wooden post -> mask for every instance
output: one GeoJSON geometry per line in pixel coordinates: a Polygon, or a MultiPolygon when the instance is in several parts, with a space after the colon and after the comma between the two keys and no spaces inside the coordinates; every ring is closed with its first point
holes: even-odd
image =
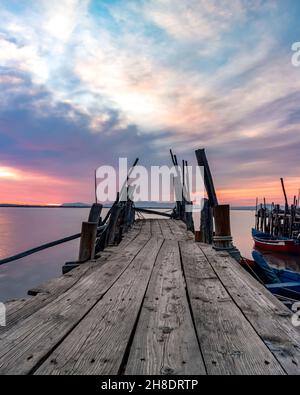
{"type": "Polygon", "coordinates": [[[204,203],[203,208],[201,212],[200,236],[200,241],[207,244],[212,244],[213,236],[213,219],[212,210],[209,203],[208,199],[204,199],[204,203]]]}
{"type": "Polygon", "coordinates": [[[264,222],[263,226],[264,228],[264,232],[268,233],[268,212],[266,202],[266,198],[264,198],[264,222]]]}
{"type": "Polygon", "coordinates": [[[285,212],[287,213],[289,205],[288,204],[288,200],[286,191],[283,178],[279,179],[281,180],[281,183],[282,187],[285,200],[285,212]]]}
{"type": "Polygon", "coordinates": [[[111,245],[109,246],[115,245],[116,241],[116,237],[117,239],[119,235],[119,219],[122,209],[122,205],[119,203],[112,207],[112,209],[109,224],[107,236],[107,240],[106,245],[111,245]]]}
{"type": "Polygon", "coordinates": [[[256,212],[256,222],[255,227],[257,231],[259,231],[260,217],[260,210],[259,210],[257,205],[256,212]]]}
{"type": "Polygon", "coordinates": [[[185,205],[184,207],[185,211],[184,215],[185,221],[187,228],[187,230],[193,232],[194,234],[195,230],[193,217],[193,213],[192,209],[193,203],[191,202],[186,202],[185,200],[185,205]]]}
{"type": "Polygon", "coordinates": [[[260,231],[264,232],[262,231],[264,231],[263,224],[264,226],[264,213],[263,206],[261,203],[260,214],[260,231]]]}
{"type": "Polygon", "coordinates": [[[270,213],[270,234],[273,235],[274,235],[274,209],[272,209],[272,211],[270,213]]]}
{"type": "Polygon", "coordinates": [[[93,204],[93,206],[91,208],[89,215],[88,222],[91,222],[99,224],[100,219],[102,210],[103,208],[102,204],[100,204],[96,203],[98,204],[93,204]]]}
{"type": "Polygon", "coordinates": [[[273,235],[276,236],[280,235],[280,220],[279,216],[280,210],[280,206],[278,205],[276,205],[275,208],[274,228],[273,235]]]}
{"type": "Polygon", "coordinates": [[[133,207],[133,203],[129,200],[125,203],[125,207],[124,220],[123,229],[124,233],[128,232],[128,231],[132,225],[131,220],[133,207]]]}
{"type": "Polygon", "coordinates": [[[97,223],[93,222],[83,222],[82,225],[82,231],[81,235],[80,248],[78,262],[83,263],[91,259],[94,259],[95,253],[95,245],[97,233],[97,223]]]}
{"type": "Polygon", "coordinates": [[[292,205],[291,208],[290,220],[289,229],[289,238],[291,238],[293,237],[293,233],[295,224],[296,214],[296,205],[292,205]]]}
{"type": "Polygon", "coordinates": [[[218,202],[214,186],[213,180],[208,162],[204,148],[196,151],[196,155],[197,161],[199,166],[204,167],[204,177],[205,185],[209,200],[211,207],[216,207],[218,204],[218,202]]]}
{"type": "Polygon", "coordinates": [[[201,231],[195,231],[195,242],[202,242],[201,235],[201,231]]]}
{"type": "Polygon", "coordinates": [[[220,205],[214,208],[215,228],[215,235],[213,239],[214,243],[214,248],[222,250],[229,249],[233,248],[232,241],[230,221],[230,205],[220,205]]]}

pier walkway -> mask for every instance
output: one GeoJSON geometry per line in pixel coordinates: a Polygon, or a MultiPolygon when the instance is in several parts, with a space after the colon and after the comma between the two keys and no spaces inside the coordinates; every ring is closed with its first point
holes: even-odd
{"type": "Polygon", "coordinates": [[[291,312],[243,269],[240,265],[225,252],[217,252],[209,245],[195,243],[194,236],[180,220],[137,220],[118,246],[107,248],[97,260],[87,262],[64,276],[31,290],[29,299],[8,303],[7,328],[0,328],[0,374],[89,374],[106,375],[124,374],[187,375],[250,374],[283,375],[300,373],[300,330],[291,324],[291,312]]]}

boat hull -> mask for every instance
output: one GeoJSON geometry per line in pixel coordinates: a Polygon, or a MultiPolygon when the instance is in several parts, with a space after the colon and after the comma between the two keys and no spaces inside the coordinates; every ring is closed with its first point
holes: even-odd
{"type": "Polygon", "coordinates": [[[261,233],[254,230],[252,233],[256,248],[266,251],[278,252],[289,253],[300,253],[300,243],[296,240],[280,238],[277,239],[265,233],[261,233]]]}
{"type": "Polygon", "coordinates": [[[289,242],[290,241],[262,241],[258,239],[254,238],[255,246],[256,248],[267,251],[279,252],[288,253],[299,253],[300,251],[300,247],[299,245],[295,245],[293,241],[289,242]]]}
{"type": "Polygon", "coordinates": [[[255,273],[254,277],[260,279],[260,281],[264,283],[267,289],[277,297],[283,297],[292,300],[300,300],[300,273],[295,272],[287,270],[283,270],[274,268],[271,268],[261,253],[254,251],[253,256],[254,260],[242,258],[241,263],[252,275],[255,273]]]}

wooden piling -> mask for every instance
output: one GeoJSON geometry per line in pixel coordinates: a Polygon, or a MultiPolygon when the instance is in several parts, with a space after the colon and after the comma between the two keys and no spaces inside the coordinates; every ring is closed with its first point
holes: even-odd
{"type": "Polygon", "coordinates": [[[212,244],[213,236],[213,216],[212,209],[210,206],[208,199],[204,199],[203,209],[202,209],[201,213],[200,234],[200,241],[207,244],[212,244]]]}
{"type": "Polygon", "coordinates": [[[195,242],[202,242],[201,237],[201,231],[195,231],[195,242]]]}
{"type": "Polygon", "coordinates": [[[82,229],[80,245],[79,256],[78,261],[79,263],[83,263],[91,259],[94,259],[95,253],[95,245],[97,233],[97,223],[93,222],[83,222],[82,225],[82,229]]]}
{"type": "Polygon", "coordinates": [[[120,221],[120,215],[122,211],[123,206],[119,203],[112,207],[112,208],[110,220],[108,228],[107,239],[107,245],[111,246],[116,244],[120,237],[120,234],[119,234],[121,222],[120,221]]]}
{"type": "Polygon", "coordinates": [[[214,247],[218,249],[227,249],[232,248],[232,238],[231,234],[230,215],[230,205],[219,205],[214,208],[215,230],[215,235],[213,239],[214,243],[214,247]]]}
{"type": "Polygon", "coordinates": [[[204,177],[205,185],[211,206],[211,207],[215,207],[219,204],[218,203],[217,197],[214,185],[213,180],[208,162],[206,155],[205,149],[201,149],[196,151],[196,155],[197,161],[199,166],[204,167],[204,177]]]}
{"type": "Polygon", "coordinates": [[[93,204],[92,208],[91,208],[88,220],[88,222],[99,223],[101,214],[103,207],[103,205],[101,204],[95,203],[97,204],[93,204]]]}

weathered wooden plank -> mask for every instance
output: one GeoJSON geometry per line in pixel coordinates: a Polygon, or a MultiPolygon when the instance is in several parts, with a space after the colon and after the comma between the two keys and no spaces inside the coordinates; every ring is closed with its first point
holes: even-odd
{"type": "Polygon", "coordinates": [[[179,241],[190,240],[194,240],[194,236],[192,232],[187,230],[186,224],[183,221],[179,220],[172,220],[174,219],[167,221],[160,221],[161,227],[163,224],[166,229],[165,232],[169,240],[175,240],[179,241]]]}
{"type": "Polygon", "coordinates": [[[168,226],[169,220],[159,220],[158,222],[161,229],[161,232],[165,240],[169,240],[173,239],[173,234],[171,232],[169,225],[168,226]]]}
{"type": "Polygon", "coordinates": [[[280,375],[285,373],[273,354],[269,350],[232,299],[213,270],[203,253],[194,242],[180,242],[181,253],[187,287],[201,349],[208,374],[214,375],[218,374],[225,375],[244,375],[255,374],[280,375]]]}
{"type": "Polygon", "coordinates": [[[155,219],[151,219],[153,220],[150,220],[151,226],[151,232],[152,236],[160,237],[164,237],[163,236],[160,225],[159,224],[160,220],[155,219]]]}
{"type": "MultiPolygon", "coordinates": [[[[103,252],[101,253],[101,257],[95,261],[89,262],[84,264],[65,275],[45,283],[29,291],[29,295],[36,296],[33,298],[29,298],[16,301],[7,304],[7,323],[6,327],[0,327],[0,335],[6,332],[19,322],[29,317],[67,291],[77,283],[84,276],[89,274],[93,270],[106,262],[113,254],[117,254],[128,246],[141,232],[142,227],[146,223],[142,221],[138,221],[130,232],[126,236],[119,246],[108,248],[103,252]]],[[[149,228],[145,227],[145,234],[147,234],[149,228]]]]}
{"type": "Polygon", "coordinates": [[[178,236],[180,235],[180,238],[183,237],[183,240],[193,240],[195,239],[195,235],[191,231],[187,230],[185,223],[183,221],[173,220],[169,222],[172,233],[178,236]]]}
{"type": "Polygon", "coordinates": [[[138,212],[151,215],[159,216],[171,219],[171,214],[165,212],[159,211],[157,211],[153,209],[148,209],[136,207],[135,210],[138,212]]]}
{"type": "Polygon", "coordinates": [[[136,323],[150,277],[163,240],[153,236],[145,247],[136,257],[126,272],[120,277],[118,281],[103,298],[90,312],[49,357],[36,372],[36,374],[118,374],[122,368],[123,359],[136,323]]]}
{"type": "Polygon", "coordinates": [[[225,253],[217,253],[211,247],[193,243],[194,237],[182,221],[148,220],[137,222],[134,227],[143,225],[141,231],[128,233],[119,246],[106,249],[102,254],[101,262],[107,261],[107,265],[100,267],[98,262],[91,262],[43,286],[37,296],[28,300],[9,303],[7,308],[14,312],[16,325],[5,333],[0,331],[0,374],[13,373],[90,374],[140,373],[151,374],[190,374],[194,371],[211,374],[299,374],[299,355],[300,349],[299,330],[293,327],[290,320],[290,313],[284,306],[225,253]],[[185,277],[182,276],[178,240],[180,245],[185,277]],[[184,289],[186,279],[189,301],[184,289]],[[190,306],[197,331],[193,327],[190,306]],[[205,370],[201,358],[202,354],[204,358],[205,370]]]}
{"type": "Polygon", "coordinates": [[[95,261],[85,263],[84,265],[81,265],[65,275],[46,282],[36,287],[29,290],[28,293],[31,296],[35,296],[41,293],[44,294],[53,294],[58,296],[65,291],[75,284],[78,280],[90,270],[94,268],[95,266],[103,263],[114,254],[118,253],[124,249],[140,234],[142,226],[144,222],[142,221],[137,221],[132,229],[125,236],[122,241],[118,246],[108,247],[103,251],[99,255],[95,261]]]}
{"type": "Polygon", "coordinates": [[[147,292],[134,338],[125,372],[129,375],[173,375],[177,374],[202,375],[206,373],[198,343],[189,308],[181,265],[178,241],[165,241],[157,259],[157,263],[154,269],[147,292]]]}
{"type": "Polygon", "coordinates": [[[167,223],[170,229],[170,233],[173,235],[172,239],[184,241],[185,240],[194,239],[191,232],[188,231],[185,224],[181,221],[175,220],[169,220],[171,221],[167,221],[167,223]]]}
{"type": "Polygon", "coordinates": [[[124,272],[147,243],[150,237],[150,224],[145,223],[139,236],[131,243],[127,246],[123,252],[114,256],[109,260],[108,264],[94,270],[88,275],[82,278],[69,290],[42,308],[37,311],[31,316],[15,325],[8,331],[0,336],[0,374],[27,374],[67,335],[93,307],[113,285],[124,272]]]}
{"type": "Polygon", "coordinates": [[[300,374],[300,330],[292,326],[291,313],[283,304],[248,273],[233,259],[227,253],[216,253],[208,247],[204,245],[200,245],[200,247],[207,257],[214,270],[228,291],[235,302],[242,311],[261,338],[276,357],[284,369],[289,374],[300,374]]]}
{"type": "Polygon", "coordinates": [[[181,239],[182,239],[182,234],[175,234],[173,231],[172,226],[172,222],[175,220],[169,220],[171,221],[166,221],[164,222],[160,221],[160,225],[163,230],[164,227],[164,234],[166,234],[168,238],[166,239],[169,240],[177,241],[181,239]]]}

